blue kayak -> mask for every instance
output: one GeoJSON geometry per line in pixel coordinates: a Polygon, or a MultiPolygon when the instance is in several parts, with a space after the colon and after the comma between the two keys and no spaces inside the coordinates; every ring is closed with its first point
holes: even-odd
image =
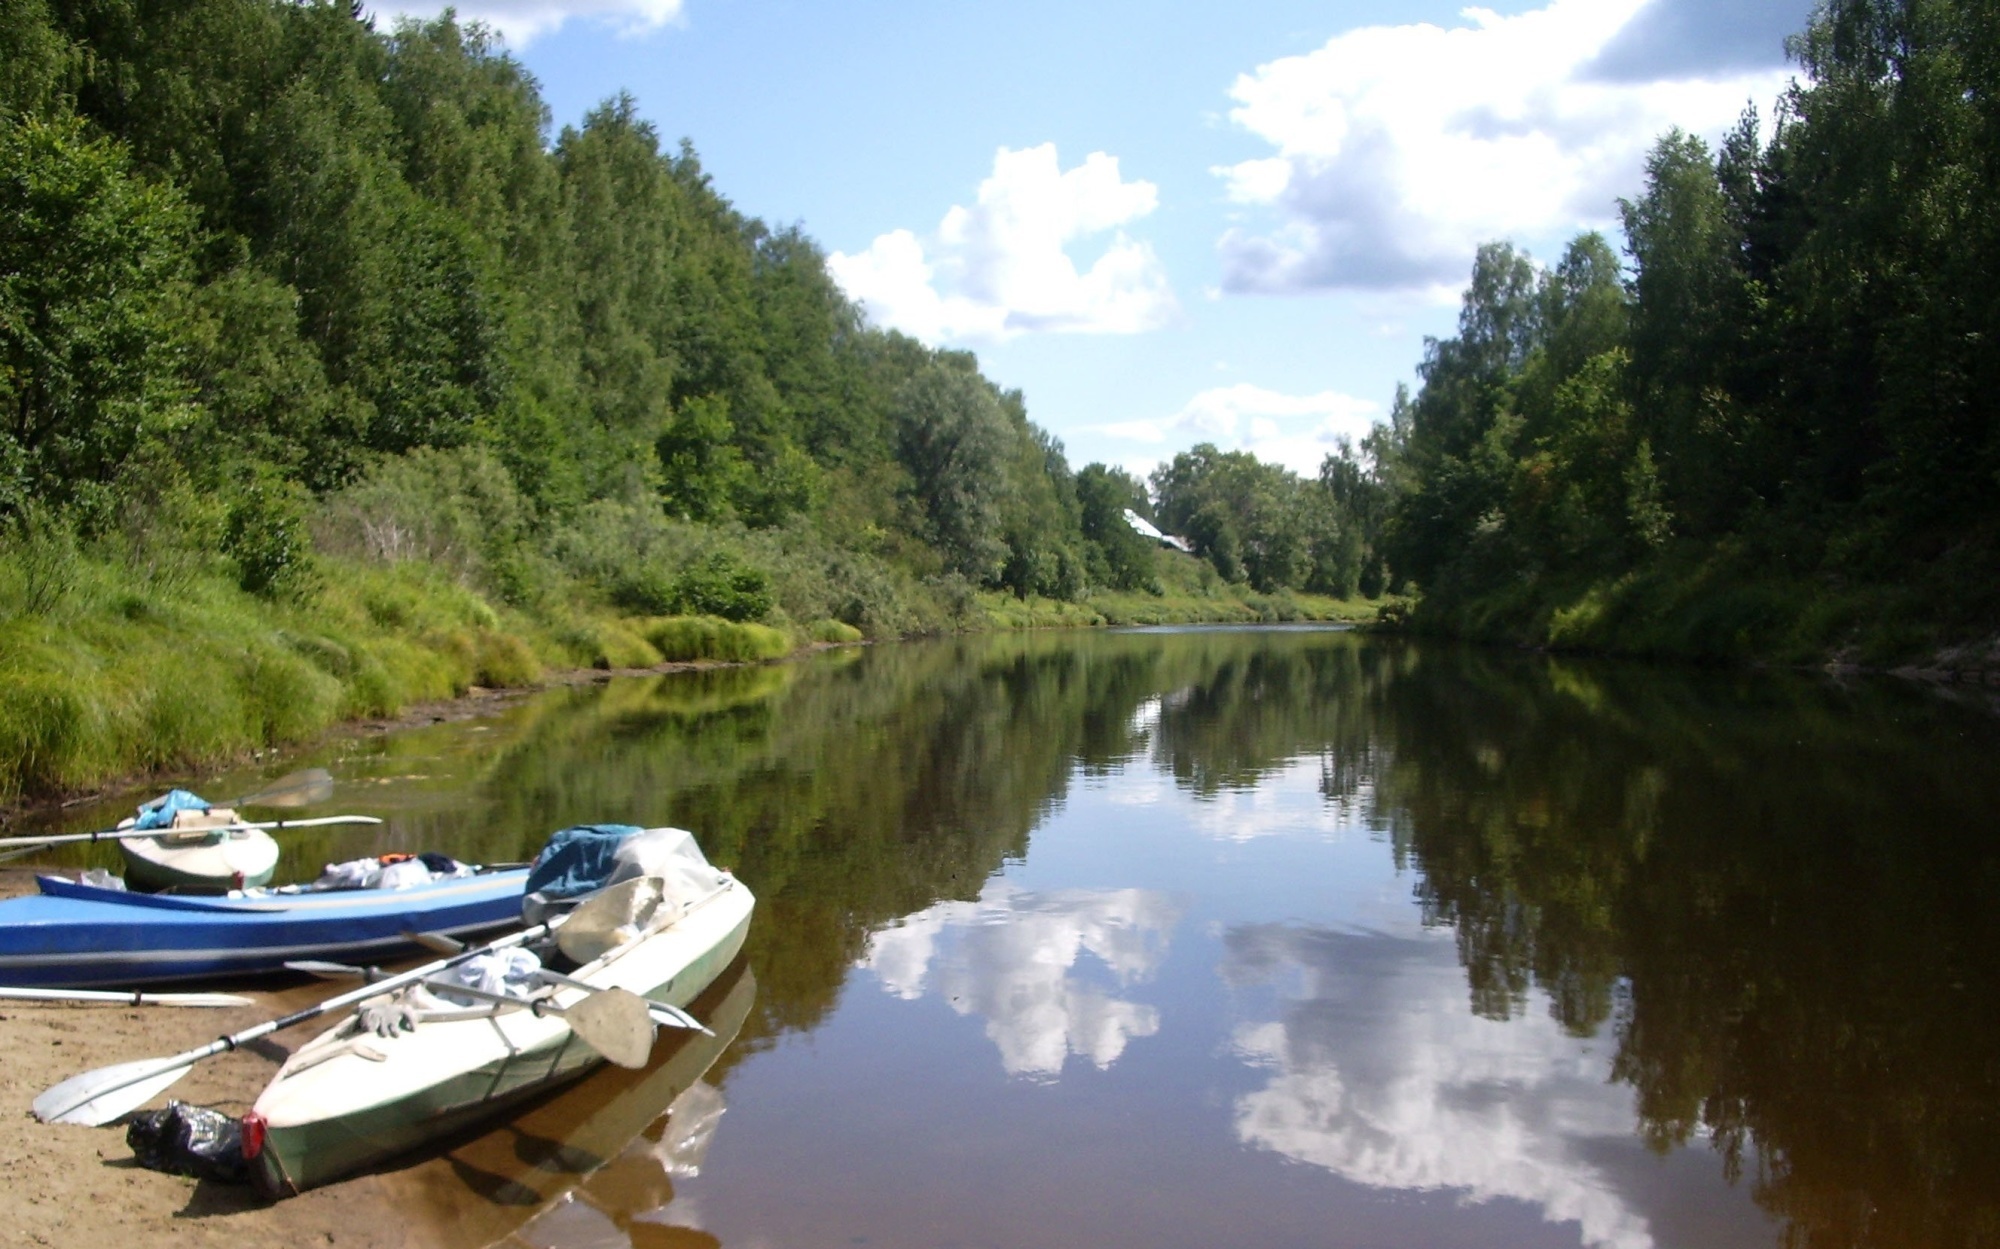
{"type": "Polygon", "coordinates": [[[518,924],[527,868],[514,868],[388,889],[349,889],[227,897],[133,893],[43,875],[40,894],[0,901],[0,985],[82,987],[194,979],[275,970],[288,960],[318,958],[365,962],[415,949],[406,933],[439,933],[462,937],[518,924]]]}

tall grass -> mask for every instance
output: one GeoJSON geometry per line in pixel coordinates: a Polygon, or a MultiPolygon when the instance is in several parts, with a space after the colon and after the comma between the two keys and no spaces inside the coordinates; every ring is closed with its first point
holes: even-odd
{"type": "Polygon", "coordinates": [[[1162,552],[1162,595],[1105,595],[1081,604],[978,593],[962,577],[917,578],[873,556],[834,548],[808,526],[764,531],[676,524],[646,502],[603,500],[566,519],[534,521],[503,470],[477,449],[422,453],[387,463],[349,489],[311,505],[314,546],[277,578],[247,575],[246,556],[218,540],[225,514],[212,498],[171,480],[88,541],[46,516],[20,516],[0,534],[0,801],[75,790],[134,773],[181,770],[308,738],[343,719],[393,716],[413,704],[455,697],[474,687],[530,686],[555,668],[634,669],[687,660],[755,664],[810,644],[982,628],[1034,628],[1132,622],[1341,618],[1347,606],[1290,594],[1263,598],[1221,582],[1204,563],[1162,552]],[[630,612],[620,601],[678,603],[683,598],[762,620],[630,612]]]}

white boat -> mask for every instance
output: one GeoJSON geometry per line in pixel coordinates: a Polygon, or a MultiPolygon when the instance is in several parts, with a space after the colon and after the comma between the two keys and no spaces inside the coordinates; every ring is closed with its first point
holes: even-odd
{"type": "MultiPolygon", "coordinates": [[[[617,886],[654,901],[634,910],[634,928],[622,928],[590,948],[602,948],[565,975],[552,978],[535,990],[534,1000],[468,1007],[429,1005],[415,1010],[414,1028],[379,1035],[363,1022],[363,1006],[337,1026],[299,1047],[243,1118],[244,1154],[260,1187],[272,1197],[296,1193],[401,1153],[591,1069],[603,1060],[556,1011],[573,1009],[600,990],[621,989],[672,1007],[683,1007],[720,975],[740,953],[755,900],[741,882],[707,864],[688,833],[654,829],[648,836],[673,839],[675,861],[668,869],[617,886]]],[[[569,933],[563,947],[579,958],[578,945],[569,933]]]]}
{"type": "MultiPolygon", "coordinates": [[[[213,806],[205,810],[185,809],[173,811],[171,825],[152,835],[120,837],[118,844],[126,863],[126,878],[133,889],[152,890],[189,886],[239,889],[264,885],[271,879],[279,856],[278,843],[261,829],[246,827],[234,809],[213,806]]],[[[121,831],[135,825],[129,818],[118,826],[121,831]]]]}

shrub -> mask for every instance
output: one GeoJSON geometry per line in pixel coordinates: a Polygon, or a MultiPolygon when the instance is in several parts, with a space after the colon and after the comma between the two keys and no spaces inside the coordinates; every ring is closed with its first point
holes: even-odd
{"type": "Polygon", "coordinates": [[[864,640],[864,634],[857,628],[840,620],[824,619],[813,623],[808,630],[809,639],[813,642],[823,644],[852,644],[864,640]]]}
{"type": "Polygon", "coordinates": [[[725,552],[717,551],[682,572],[674,582],[672,611],[679,614],[716,617],[737,622],[759,619],[769,614],[774,604],[768,576],[762,571],[738,560],[725,552]]]}
{"type": "Polygon", "coordinates": [[[676,617],[646,622],[643,629],[647,641],[669,662],[701,661],[750,662],[780,658],[791,652],[790,642],[782,632],[764,625],[732,622],[710,617],[676,617]]]}
{"type": "Polygon", "coordinates": [[[270,599],[302,594],[311,584],[313,571],[311,543],[307,525],[304,488],[271,475],[259,475],[244,484],[229,513],[223,540],[223,551],[236,561],[239,586],[247,591],[270,599]]]}

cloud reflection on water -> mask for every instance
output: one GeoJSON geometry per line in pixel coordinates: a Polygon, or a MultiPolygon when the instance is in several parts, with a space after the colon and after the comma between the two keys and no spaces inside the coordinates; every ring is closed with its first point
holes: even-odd
{"type": "Polygon", "coordinates": [[[872,934],[860,965],[874,972],[887,992],[909,1001],[930,993],[942,995],[959,1015],[981,1015],[1008,1075],[1047,1079],[1059,1076],[1069,1056],[1079,1055],[1103,1070],[1118,1059],[1131,1039],[1156,1034],[1160,1017],[1155,1007],[1118,998],[1101,986],[1072,973],[1084,953],[1095,956],[1121,989],[1147,979],[1161,963],[1182,905],[1160,892],[1135,888],[1034,893],[998,879],[989,883],[976,903],[949,900],[872,934]]]}
{"type": "Polygon", "coordinates": [[[1232,1040],[1239,1058],[1271,1072],[1269,1083],[1234,1104],[1238,1139],[1381,1190],[1458,1190],[1469,1202],[1510,1199],[1531,1203],[1552,1223],[1577,1222],[1584,1244],[1612,1249],[1651,1249],[1652,1225],[1601,1160],[1630,1152],[1635,1117],[1631,1090],[1607,1082],[1609,1057],[1597,1040],[1571,1037],[1544,1014],[1501,1022],[1476,1017],[1468,1008],[1463,975],[1449,937],[1397,937],[1282,925],[1253,925],[1228,932],[1222,976],[1238,987],[1272,980],[1293,993],[1276,1020],[1241,1025],[1232,1040]]]}

